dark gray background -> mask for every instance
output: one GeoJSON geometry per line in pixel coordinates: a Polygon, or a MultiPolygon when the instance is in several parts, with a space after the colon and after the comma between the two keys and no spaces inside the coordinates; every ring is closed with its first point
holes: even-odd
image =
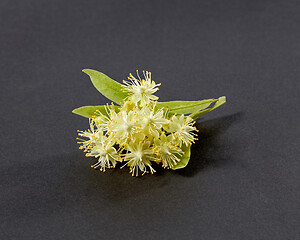
{"type": "Polygon", "coordinates": [[[0,0],[0,40],[1,120],[0,203],[1,239],[237,239],[299,239],[299,99],[300,59],[300,1],[221,1],[66,1],[32,0],[22,1],[0,0]],[[107,100],[94,89],[88,77],[80,71],[85,68],[97,69],[120,81],[138,68],[152,71],[154,80],[163,84],[158,94],[161,100],[196,100],[227,95],[227,104],[198,120],[200,140],[193,146],[190,164],[182,171],[161,170],[154,176],[134,178],[125,170],[116,169],[103,173],[90,168],[92,158],[86,158],[76,144],[76,130],[88,128],[88,120],[71,113],[72,109],[85,105],[105,104],[107,100]]]}

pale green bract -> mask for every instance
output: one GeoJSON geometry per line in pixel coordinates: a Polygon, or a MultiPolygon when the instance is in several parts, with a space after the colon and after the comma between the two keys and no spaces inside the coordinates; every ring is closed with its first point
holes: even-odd
{"type": "Polygon", "coordinates": [[[88,69],[84,69],[83,72],[87,74],[90,78],[92,82],[96,89],[106,97],[112,101],[118,104],[121,104],[124,98],[125,98],[129,95],[123,91],[123,85],[113,80],[104,74],[100,72],[94,70],[88,69]]]}
{"type": "MultiPolygon", "coordinates": [[[[100,105],[98,106],[85,106],[77,108],[72,111],[72,113],[74,113],[87,118],[92,118],[95,114],[96,111],[100,111],[102,114],[107,115],[108,115],[105,109],[105,107],[104,105],[100,105]]],[[[119,107],[115,106],[115,111],[118,111],[119,107]]]]}
{"type": "Polygon", "coordinates": [[[118,83],[102,73],[91,69],[83,70],[90,78],[96,89],[106,97],[117,104],[94,106],[84,106],[73,110],[72,112],[81,116],[88,118],[90,127],[87,131],[78,131],[80,148],[86,152],[86,156],[94,157],[98,160],[92,167],[104,171],[108,168],[114,168],[118,162],[124,162],[123,167],[128,166],[133,176],[138,176],[139,172],[143,174],[148,172],[155,173],[153,163],[161,164],[165,168],[170,168],[174,170],[186,167],[189,161],[191,153],[191,146],[197,138],[197,129],[193,126],[197,118],[217,108],[226,102],[225,96],[215,99],[211,99],[196,101],[180,101],[158,102],[158,97],[154,95],[159,89],[160,84],[156,84],[152,79],[151,72],[143,71],[142,77],[137,70],[137,78],[130,73],[127,81],[123,80],[123,84],[118,83]]]}
{"type": "Polygon", "coordinates": [[[181,156],[180,160],[177,165],[174,165],[174,166],[170,168],[174,170],[185,168],[183,167],[186,167],[190,159],[191,153],[191,146],[187,146],[183,145],[182,147],[182,151],[185,153],[181,156]]]}

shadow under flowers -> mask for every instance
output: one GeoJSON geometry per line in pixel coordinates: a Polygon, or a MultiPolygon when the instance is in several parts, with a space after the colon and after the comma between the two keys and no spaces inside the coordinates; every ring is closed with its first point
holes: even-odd
{"type": "MultiPolygon", "coordinates": [[[[153,190],[164,187],[172,182],[172,179],[181,176],[188,177],[192,177],[203,169],[207,167],[228,161],[230,155],[236,151],[236,146],[231,141],[227,134],[223,134],[232,124],[238,121],[243,116],[242,112],[216,119],[201,122],[201,118],[197,123],[199,140],[192,146],[192,152],[190,161],[186,168],[174,171],[170,170],[166,170],[155,164],[153,167],[157,170],[154,175],[148,174],[138,177],[132,177],[128,168],[120,169],[123,164],[118,164],[115,169],[108,169],[105,173],[89,168],[92,159],[86,158],[81,154],[77,156],[77,164],[72,166],[68,174],[70,179],[66,180],[73,186],[68,189],[76,189],[77,193],[90,201],[98,202],[102,200],[108,200],[112,202],[118,202],[144,195],[147,197],[153,190]]],[[[67,186],[60,186],[64,188],[67,186]]]]}
{"type": "Polygon", "coordinates": [[[215,166],[218,164],[228,161],[234,151],[234,145],[230,143],[232,139],[224,138],[220,137],[230,126],[241,119],[243,115],[243,112],[239,112],[234,114],[219,118],[201,122],[201,119],[198,119],[196,125],[197,129],[199,130],[198,135],[199,140],[192,145],[191,150],[191,156],[190,160],[188,164],[185,168],[175,171],[175,173],[188,177],[192,177],[193,176],[206,167],[215,166]]]}
{"type": "Polygon", "coordinates": [[[237,151],[236,146],[228,136],[228,134],[224,134],[230,126],[240,120],[244,113],[239,112],[231,115],[211,120],[201,122],[201,119],[198,120],[196,125],[199,130],[198,135],[199,140],[192,146],[192,151],[191,158],[186,168],[174,171],[164,169],[160,166],[156,165],[152,166],[156,169],[155,175],[147,174],[141,177],[133,177],[128,172],[128,168],[120,169],[123,164],[118,164],[115,169],[110,169],[105,173],[100,173],[99,170],[90,169],[90,171],[80,170],[81,174],[85,173],[76,185],[81,186],[84,193],[90,199],[97,201],[100,199],[108,199],[113,202],[118,202],[126,199],[135,198],[140,195],[146,195],[150,193],[155,189],[164,187],[172,182],[172,178],[180,176],[188,177],[192,177],[203,169],[207,167],[215,166],[221,163],[227,162],[233,153],[237,151]]]}

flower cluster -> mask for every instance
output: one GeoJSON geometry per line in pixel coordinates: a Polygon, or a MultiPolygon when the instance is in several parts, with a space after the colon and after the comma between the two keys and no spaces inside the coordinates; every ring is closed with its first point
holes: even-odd
{"type": "Polygon", "coordinates": [[[184,153],[182,149],[183,145],[190,146],[196,139],[196,128],[193,126],[194,122],[191,118],[183,115],[170,114],[168,109],[157,107],[158,96],[153,95],[159,88],[160,84],[156,84],[151,78],[151,73],[144,70],[141,78],[137,70],[137,78],[130,74],[127,81],[123,80],[124,86],[123,91],[127,92],[128,96],[120,106],[115,106],[113,103],[105,106],[105,111],[96,111],[94,117],[89,119],[90,130],[84,131],[78,131],[80,148],[86,152],[86,156],[97,158],[97,162],[91,167],[104,171],[108,168],[114,168],[118,162],[124,162],[122,168],[128,165],[133,176],[138,176],[139,172],[143,174],[148,172],[155,173],[152,162],[161,163],[164,168],[172,168],[177,164],[184,153]]]}

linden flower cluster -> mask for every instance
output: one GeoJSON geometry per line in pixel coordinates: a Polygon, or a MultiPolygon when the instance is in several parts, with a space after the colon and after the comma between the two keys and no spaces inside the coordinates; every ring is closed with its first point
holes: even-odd
{"type": "Polygon", "coordinates": [[[104,171],[108,168],[114,168],[119,161],[124,163],[122,167],[128,166],[133,176],[138,176],[139,172],[143,174],[150,172],[153,174],[155,170],[152,165],[152,162],[161,163],[164,168],[172,168],[179,162],[181,157],[184,153],[182,149],[183,145],[190,146],[196,139],[196,128],[192,125],[195,123],[192,118],[181,115],[171,115],[167,109],[163,108],[157,109],[156,104],[157,96],[153,95],[159,88],[160,84],[156,84],[151,78],[151,72],[143,71],[143,78],[140,77],[137,70],[137,78],[130,74],[127,81],[123,81],[124,85],[123,90],[129,94],[120,107],[113,104],[105,106],[106,114],[100,111],[96,111],[94,117],[89,119],[90,130],[84,131],[78,131],[80,148],[86,152],[86,156],[97,158],[97,162],[91,167],[104,171]]]}

